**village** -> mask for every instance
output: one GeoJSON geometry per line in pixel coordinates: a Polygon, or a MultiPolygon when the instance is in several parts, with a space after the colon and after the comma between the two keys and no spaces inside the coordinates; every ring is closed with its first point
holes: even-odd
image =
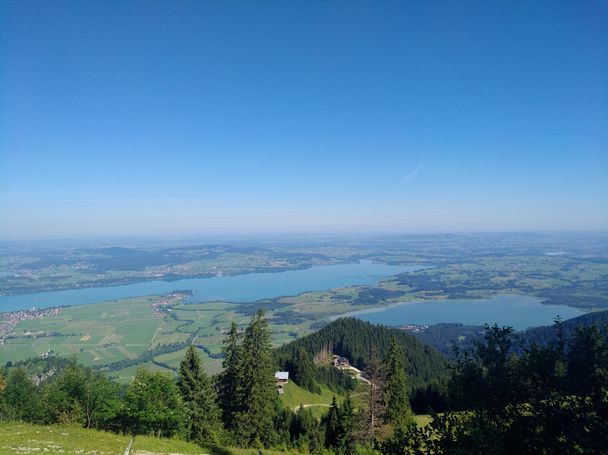
{"type": "Polygon", "coordinates": [[[399,330],[415,333],[418,333],[426,330],[430,327],[427,325],[402,325],[396,328],[399,330]]]}
{"type": "Polygon", "coordinates": [[[151,304],[151,308],[155,314],[160,315],[166,314],[172,310],[172,306],[176,305],[182,302],[183,300],[192,295],[192,291],[186,290],[181,290],[179,291],[174,291],[168,294],[161,296],[151,304]]]}
{"type": "Polygon", "coordinates": [[[0,345],[4,345],[5,338],[11,335],[16,325],[23,321],[33,319],[41,318],[49,316],[57,316],[61,311],[61,307],[54,307],[52,308],[23,310],[11,312],[0,313],[0,345]]]}

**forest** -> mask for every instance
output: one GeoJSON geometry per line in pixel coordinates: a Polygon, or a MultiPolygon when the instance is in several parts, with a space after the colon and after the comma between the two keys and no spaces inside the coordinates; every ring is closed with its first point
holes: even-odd
{"type": "MultiPolygon", "coordinates": [[[[433,347],[446,356],[450,358],[457,356],[459,351],[473,349],[476,341],[483,337],[483,326],[474,326],[455,323],[442,323],[420,328],[416,331],[411,331],[413,335],[425,344],[433,347]]],[[[515,333],[512,348],[514,352],[521,354],[527,346],[533,343],[544,345],[556,341],[558,332],[555,325],[533,327],[515,333]]],[[[608,311],[595,311],[574,318],[561,321],[559,325],[564,341],[568,341],[574,334],[578,326],[599,325],[608,325],[608,311]]]]}
{"type": "Polygon", "coordinates": [[[248,447],[320,454],[419,454],[602,453],[608,445],[608,346],[606,326],[592,322],[566,331],[559,320],[554,329],[556,335],[543,344],[532,341],[519,352],[514,351],[515,333],[509,327],[485,326],[483,336],[451,362],[407,333],[351,319],[338,319],[316,333],[273,350],[268,322],[262,310],[253,315],[244,331],[234,322],[223,342],[223,372],[212,377],[206,374],[198,351],[190,345],[174,379],[171,374],[139,368],[132,383],[120,386],[104,373],[80,365],[76,360],[9,364],[0,370],[0,420],[46,424],[67,424],[125,434],[180,438],[208,447],[248,447]],[[278,396],[273,372],[280,368],[288,369],[292,381],[313,392],[322,384],[335,391],[334,401],[319,420],[305,407],[294,410],[283,406],[278,396]],[[362,370],[367,384],[364,392],[354,393],[356,380],[325,362],[322,354],[335,354],[347,357],[362,370]],[[419,425],[413,416],[422,410],[432,415],[429,424],[419,425]]]}

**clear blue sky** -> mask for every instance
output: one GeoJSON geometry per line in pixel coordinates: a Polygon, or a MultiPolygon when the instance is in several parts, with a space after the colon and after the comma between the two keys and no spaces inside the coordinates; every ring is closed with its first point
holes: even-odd
{"type": "Polygon", "coordinates": [[[608,3],[604,1],[411,1],[312,1],[5,1],[0,2],[0,238],[75,237],[103,235],[195,234],[213,232],[454,231],[578,229],[608,229],[608,3]]]}

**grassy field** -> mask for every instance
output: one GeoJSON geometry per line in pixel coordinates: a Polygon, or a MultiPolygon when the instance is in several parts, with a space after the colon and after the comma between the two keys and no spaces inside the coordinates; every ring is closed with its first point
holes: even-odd
{"type": "MultiPolygon", "coordinates": [[[[12,334],[0,348],[0,364],[39,356],[50,351],[55,355],[64,357],[75,355],[83,365],[100,367],[124,360],[135,360],[138,365],[128,365],[121,369],[113,369],[109,374],[122,382],[129,382],[139,365],[170,372],[177,368],[184,355],[184,347],[153,356],[153,360],[165,366],[156,365],[149,359],[137,360],[144,352],[164,346],[185,343],[189,340],[199,346],[205,369],[210,374],[221,372],[221,361],[219,357],[225,332],[234,320],[243,327],[249,320],[251,311],[244,305],[222,302],[173,305],[170,312],[160,310],[155,306],[163,296],[146,296],[86,305],[62,308],[58,315],[22,321],[15,328],[12,334]]],[[[313,331],[312,325],[326,317],[349,309],[348,305],[334,302],[333,309],[311,314],[313,308],[322,308],[330,302],[326,293],[305,293],[298,297],[288,297],[281,300],[284,306],[267,310],[267,316],[270,321],[275,347],[313,331]],[[275,319],[275,315],[287,311],[296,317],[287,321],[275,319]]]]}
{"type": "MultiPolygon", "coordinates": [[[[310,410],[315,417],[320,418],[328,409],[333,400],[334,393],[325,387],[322,387],[320,395],[301,388],[293,382],[289,382],[285,386],[284,394],[280,396],[282,403],[294,411],[297,411],[300,405],[302,405],[310,410]]],[[[339,403],[342,398],[340,395],[336,395],[339,403]]]]}
{"type": "MultiPolygon", "coordinates": [[[[0,422],[0,455],[5,455],[42,453],[52,455],[80,454],[85,455],[123,455],[131,438],[127,436],[95,430],[89,430],[78,427],[53,425],[46,426],[9,422],[0,422]]],[[[258,451],[254,449],[243,449],[219,447],[202,447],[182,440],[139,436],[133,438],[130,454],[137,455],[257,455],[258,451]]],[[[271,455],[288,454],[283,452],[264,450],[264,454],[271,455]]]]}
{"type": "Polygon", "coordinates": [[[5,345],[0,346],[0,362],[20,360],[27,357],[38,356],[49,350],[62,357],[76,354],[81,362],[86,365],[94,365],[105,364],[119,360],[135,358],[148,349],[154,334],[163,321],[163,316],[154,312],[151,307],[155,297],[141,297],[117,301],[64,308],[59,315],[24,321],[16,326],[13,334],[15,338],[7,339],[5,345]]]}
{"type": "Polygon", "coordinates": [[[219,455],[225,453],[221,450],[207,448],[203,448],[195,444],[180,440],[142,436],[136,436],[131,447],[131,455],[137,455],[178,454],[191,455],[200,454],[219,455]]]}
{"type": "Polygon", "coordinates": [[[103,455],[118,454],[122,455],[129,442],[129,437],[93,430],[88,430],[77,427],[67,426],[40,426],[28,424],[0,422],[0,454],[4,455],[42,453],[51,455],[58,454],[90,454],[103,455]]]}
{"type": "MultiPolygon", "coordinates": [[[[179,440],[141,436],[135,437],[131,452],[131,455],[199,455],[205,454],[212,455],[258,455],[258,450],[254,449],[246,449],[227,447],[201,447],[194,444],[179,440]]],[[[264,455],[286,455],[291,452],[282,452],[270,450],[263,450],[264,455]]]]}

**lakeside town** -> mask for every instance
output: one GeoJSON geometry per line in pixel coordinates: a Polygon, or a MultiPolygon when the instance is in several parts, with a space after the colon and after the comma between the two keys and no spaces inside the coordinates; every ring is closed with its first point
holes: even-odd
{"type": "Polygon", "coordinates": [[[27,310],[22,310],[10,312],[0,313],[0,345],[4,345],[5,338],[9,336],[20,322],[27,320],[41,318],[49,316],[55,316],[61,313],[62,307],[54,307],[50,308],[38,309],[34,308],[27,310]]]}
{"type": "MultiPolygon", "coordinates": [[[[49,308],[34,308],[26,310],[21,310],[9,312],[0,312],[0,345],[4,344],[7,337],[11,336],[16,326],[23,321],[34,319],[40,319],[46,317],[59,315],[64,307],[51,307],[49,308]]],[[[190,290],[178,290],[161,296],[150,305],[155,314],[162,314],[170,311],[171,307],[179,303],[192,294],[190,290]]]]}

